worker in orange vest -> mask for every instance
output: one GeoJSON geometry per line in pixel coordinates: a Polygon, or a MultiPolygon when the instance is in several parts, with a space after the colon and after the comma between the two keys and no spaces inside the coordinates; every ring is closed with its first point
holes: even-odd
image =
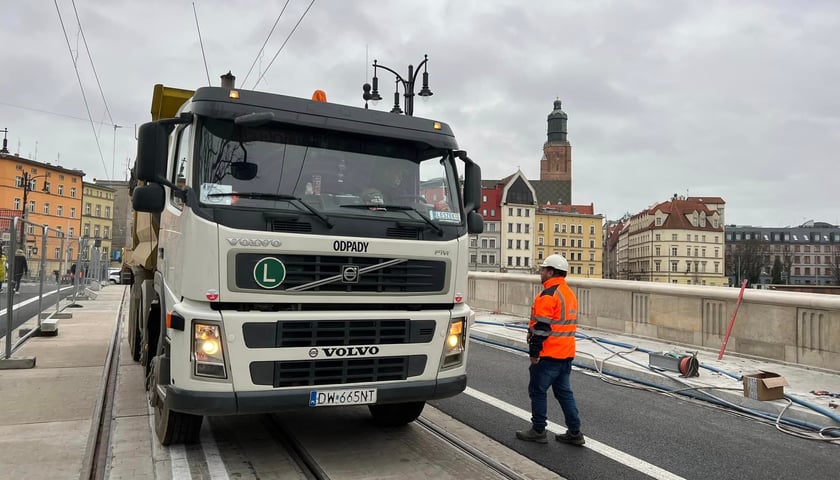
{"type": "Polygon", "coordinates": [[[565,281],[569,266],[567,261],[562,255],[554,254],[547,257],[539,267],[543,289],[534,300],[527,339],[529,347],[530,365],[529,369],[530,377],[528,391],[531,402],[532,425],[530,429],[516,432],[517,439],[539,443],[547,443],[547,391],[550,386],[564,413],[567,432],[555,435],[555,441],[580,446],[584,445],[585,439],[580,430],[580,418],[570,383],[571,369],[576,350],[575,338],[578,306],[577,297],[565,281]]]}

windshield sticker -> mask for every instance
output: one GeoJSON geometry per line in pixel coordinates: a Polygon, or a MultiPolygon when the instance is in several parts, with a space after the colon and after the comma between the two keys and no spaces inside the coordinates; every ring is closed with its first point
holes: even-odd
{"type": "Polygon", "coordinates": [[[232,186],[212,183],[202,183],[200,190],[200,201],[203,203],[218,205],[231,205],[233,197],[230,195],[233,191],[232,186]]]}
{"type": "Polygon", "coordinates": [[[429,216],[432,220],[436,220],[448,222],[455,222],[460,223],[461,219],[460,214],[457,212],[443,211],[431,210],[429,216]]]}

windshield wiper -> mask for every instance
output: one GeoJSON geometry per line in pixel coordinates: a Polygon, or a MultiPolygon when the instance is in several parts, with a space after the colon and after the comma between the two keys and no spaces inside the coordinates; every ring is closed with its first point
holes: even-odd
{"type": "Polygon", "coordinates": [[[442,236],[444,232],[441,227],[422,212],[411,206],[404,205],[384,204],[372,204],[345,204],[339,205],[339,207],[361,209],[370,209],[375,210],[377,209],[389,211],[410,211],[414,213],[433,229],[440,236],[442,236]]]}
{"type": "Polygon", "coordinates": [[[220,193],[210,193],[206,195],[209,197],[232,197],[234,196],[243,198],[269,200],[284,200],[293,202],[298,205],[301,205],[324,223],[324,225],[331,229],[333,225],[327,217],[304,201],[300,198],[292,195],[258,192],[222,192],[220,193]]]}

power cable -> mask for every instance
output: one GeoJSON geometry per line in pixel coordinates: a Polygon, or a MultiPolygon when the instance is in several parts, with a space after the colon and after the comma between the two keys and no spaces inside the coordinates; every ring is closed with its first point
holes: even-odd
{"type": "Polygon", "coordinates": [[[207,63],[202,39],[198,20],[197,15],[195,4],[196,3],[192,2],[193,11],[200,44],[202,55],[208,82],[208,86],[212,85],[210,80],[209,71],[207,63]]]}
{"type": "Polygon", "coordinates": [[[266,45],[274,31],[280,20],[286,8],[290,2],[290,0],[287,0],[284,6],[273,25],[265,41],[255,57],[254,61],[249,69],[242,82],[242,85],[244,85],[253,69],[260,57],[263,52],[266,45]]]}
{"type": "Polygon", "coordinates": [[[74,68],[80,88],[83,99],[94,136],[99,154],[105,174],[108,171],[101,148],[101,147],[87,99],[84,90],[77,63],[73,56],[72,50],[60,10],[56,0],[53,1],[55,5],[68,48],[70,54],[73,61],[74,68]]]}
{"type": "MultiPolygon", "coordinates": [[[[0,105],[35,112],[67,118],[81,121],[88,122],[90,119],[78,117],[67,114],[40,109],[18,105],[0,101],[0,105]]],[[[103,125],[107,125],[111,126],[112,124],[102,121],[100,122],[95,122],[96,124],[103,125]]]]}
{"type": "Polygon", "coordinates": [[[101,85],[88,44],[87,43],[75,4],[75,0],[71,0],[71,1],[79,29],[80,34],[87,53],[98,88],[104,104],[105,110],[111,123],[114,124],[112,116],[101,85]]]}
{"type": "Polygon", "coordinates": [[[252,89],[256,89],[257,86],[272,65],[274,61],[283,49],[288,41],[294,33],[311,8],[315,2],[315,0],[312,0],[311,2],[298,21],[292,30],[286,38],[283,43],[267,66],[265,70],[260,76],[254,85],[252,89]]]}

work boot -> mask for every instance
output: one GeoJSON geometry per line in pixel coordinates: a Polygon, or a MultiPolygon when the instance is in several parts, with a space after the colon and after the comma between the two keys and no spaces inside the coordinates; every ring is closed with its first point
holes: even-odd
{"type": "Polygon", "coordinates": [[[585,440],[583,434],[579,432],[575,434],[573,434],[568,431],[563,434],[555,434],[555,440],[559,442],[578,446],[582,446],[585,444],[585,440]]]}
{"type": "Polygon", "coordinates": [[[548,442],[546,433],[544,430],[540,432],[536,431],[533,427],[531,429],[516,432],[516,437],[521,440],[538,443],[544,444],[548,442]]]}

